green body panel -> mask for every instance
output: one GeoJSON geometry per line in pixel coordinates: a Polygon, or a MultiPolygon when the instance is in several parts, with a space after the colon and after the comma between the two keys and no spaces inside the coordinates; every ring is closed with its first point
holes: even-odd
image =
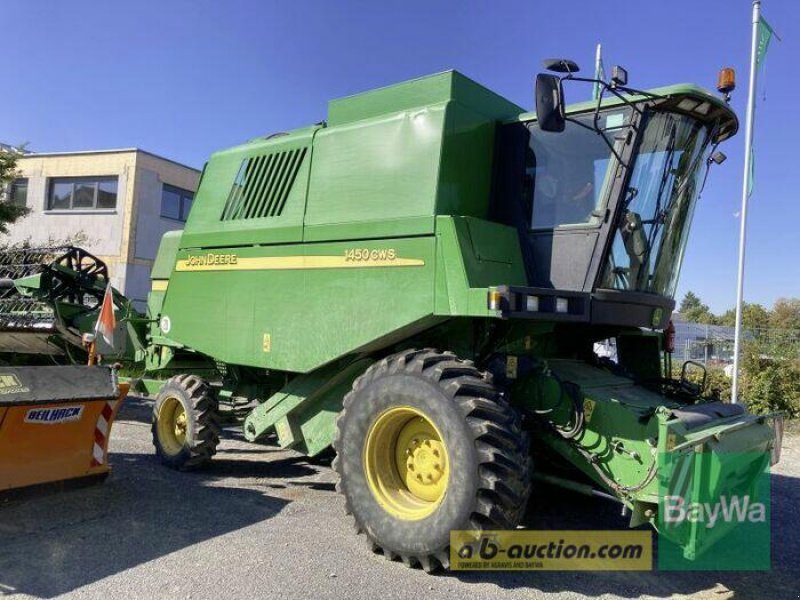
{"type": "MultiPolygon", "coordinates": [[[[249,267],[240,269],[174,271],[160,313],[170,319],[170,330],[162,334],[186,346],[226,363],[305,373],[347,354],[383,347],[439,322],[446,316],[494,316],[485,303],[488,286],[524,283],[524,269],[515,229],[470,217],[436,217],[436,236],[376,240],[368,243],[336,242],[307,245],[279,245],[251,248],[215,248],[212,255],[235,256],[238,265],[249,267]],[[362,256],[395,256],[386,266],[369,266],[369,261],[357,258],[359,251],[362,256]],[[191,298],[191,307],[184,307],[184,298],[191,298]],[[321,264],[326,259],[336,261],[333,265],[321,264]],[[402,265],[404,259],[415,264],[402,265]]],[[[181,249],[176,260],[186,262],[210,253],[181,249]]]]}
{"type": "Polygon", "coordinates": [[[330,446],[335,435],[335,419],[341,409],[343,397],[350,389],[355,378],[362,374],[375,361],[368,358],[347,358],[307,374],[298,376],[288,385],[251,412],[245,420],[244,429],[246,438],[253,442],[274,428],[281,447],[291,447],[313,456],[330,446]]]}
{"type": "Polygon", "coordinates": [[[436,314],[458,316],[495,316],[495,312],[487,308],[487,287],[505,284],[525,285],[525,272],[516,230],[497,223],[466,217],[438,217],[436,241],[437,260],[436,289],[436,314]]]}
{"type": "MultiPolygon", "coordinates": [[[[369,243],[338,242],[310,245],[288,245],[244,248],[216,249],[214,253],[235,255],[240,264],[246,260],[284,260],[283,265],[299,265],[306,259],[311,268],[255,268],[251,270],[177,271],[172,275],[161,314],[170,317],[171,329],[164,334],[186,346],[226,363],[298,372],[307,372],[344,355],[371,345],[401,330],[417,328],[432,318],[434,305],[435,243],[432,237],[381,240],[369,243]],[[359,260],[347,261],[346,252],[364,250],[368,253],[395,252],[396,262],[405,259],[416,261],[408,266],[358,267],[359,260]],[[339,267],[312,266],[325,258],[337,259],[339,267]]],[[[179,261],[207,254],[183,250],[178,255],[179,261]]]]}
{"type": "MultiPolygon", "coordinates": [[[[152,287],[147,299],[147,311],[149,315],[161,315],[164,296],[169,284],[169,280],[173,272],[179,248],[182,231],[171,231],[163,235],[151,272],[152,287]]],[[[159,335],[159,324],[151,321],[148,333],[151,343],[154,337],[159,335]]],[[[153,348],[149,348],[148,366],[152,366],[153,348]]]]}
{"type": "MultiPolygon", "coordinates": [[[[697,505],[716,501],[723,496],[746,494],[753,500],[769,501],[769,489],[763,490],[764,477],[769,478],[770,452],[775,443],[774,431],[770,422],[773,417],[745,415],[720,419],[706,427],[688,432],[677,419],[662,419],[657,469],[664,479],[656,492],[659,496],[676,491],[668,475],[679,473],[688,466],[692,469],[688,477],[691,483],[683,487],[686,502],[697,505]]],[[[680,546],[683,556],[689,560],[694,560],[705,553],[740,524],[734,518],[728,522],[722,521],[712,528],[705,527],[705,523],[691,523],[686,527],[666,527],[663,520],[651,522],[659,531],[661,544],[665,539],[680,546]]]]}
{"type": "Polygon", "coordinates": [[[163,386],[166,380],[164,380],[140,377],[120,377],[120,381],[124,381],[131,384],[131,392],[137,392],[149,396],[155,396],[163,386]]]}
{"type": "Polygon", "coordinates": [[[154,263],[151,270],[151,280],[168,280],[173,271],[183,231],[170,231],[163,235],[154,263]]]}
{"type": "Polygon", "coordinates": [[[327,128],[318,134],[314,144],[313,163],[305,217],[306,241],[338,239],[367,239],[386,236],[387,231],[373,228],[377,225],[381,229],[387,221],[406,226],[400,234],[411,235],[432,234],[439,165],[447,105],[443,103],[416,110],[411,110],[327,128]],[[356,230],[347,225],[360,224],[356,230]]]}

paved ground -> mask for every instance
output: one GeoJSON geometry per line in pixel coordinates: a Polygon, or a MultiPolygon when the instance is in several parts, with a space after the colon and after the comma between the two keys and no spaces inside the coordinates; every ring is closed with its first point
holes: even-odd
{"type": "MultiPolygon", "coordinates": [[[[129,400],[112,434],[113,476],[103,485],[0,505],[0,596],[50,598],[62,595],[72,598],[241,598],[274,596],[283,600],[297,598],[535,598],[555,596],[664,597],[688,595],[709,598],[800,598],[800,438],[793,436],[786,439],[782,461],[773,480],[773,571],[769,573],[475,573],[429,576],[368,552],[361,536],[355,536],[343,514],[342,502],[334,490],[334,475],[326,462],[311,463],[295,453],[245,443],[229,432],[211,469],[203,473],[175,473],[160,466],[153,456],[148,422],[150,405],[141,400],[129,400]]],[[[554,529],[625,528],[625,522],[613,504],[540,489],[530,508],[529,526],[554,529]]]]}

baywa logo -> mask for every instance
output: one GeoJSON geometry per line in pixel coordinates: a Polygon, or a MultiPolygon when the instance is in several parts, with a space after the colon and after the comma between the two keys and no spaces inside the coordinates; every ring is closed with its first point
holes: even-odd
{"type": "Polygon", "coordinates": [[[83,405],[78,406],[72,406],[56,408],[30,409],[27,413],[25,419],[25,423],[50,424],[57,424],[76,421],[80,420],[83,410],[83,405]]]}
{"type": "Polygon", "coordinates": [[[657,521],[658,537],[658,562],[660,570],[765,570],[770,568],[771,545],[770,536],[770,452],[701,452],[697,450],[683,454],[667,454],[659,457],[659,501],[657,521]]]}
{"type": "Polygon", "coordinates": [[[13,374],[0,374],[0,395],[16,393],[25,393],[30,391],[28,387],[23,386],[17,376],[13,374]]]}
{"type": "Polygon", "coordinates": [[[707,528],[712,528],[720,522],[729,523],[765,523],[767,519],[766,504],[751,499],[750,495],[734,496],[721,496],[717,502],[687,502],[682,496],[666,496],[663,500],[663,520],[666,525],[679,525],[686,522],[700,524],[707,528]]]}

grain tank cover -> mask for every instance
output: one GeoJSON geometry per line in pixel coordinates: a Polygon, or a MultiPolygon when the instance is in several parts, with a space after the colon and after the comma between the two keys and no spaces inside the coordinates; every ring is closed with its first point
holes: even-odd
{"type": "Polygon", "coordinates": [[[328,125],[314,137],[313,158],[304,223],[304,241],[362,239],[367,231],[370,237],[420,236],[433,234],[435,215],[456,215],[485,217],[491,189],[492,164],[497,123],[524,111],[519,107],[455,71],[448,71],[329,102],[328,125]]]}
{"type": "Polygon", "coordinates": [[[510,118],[526,111],[522,108],[454,70],[450,70],[330,101],[328,107],[328,126],[332,127],[391,113],[409,110],[417,107],[451,101],[455,101],[497,119],[510,118]]]}

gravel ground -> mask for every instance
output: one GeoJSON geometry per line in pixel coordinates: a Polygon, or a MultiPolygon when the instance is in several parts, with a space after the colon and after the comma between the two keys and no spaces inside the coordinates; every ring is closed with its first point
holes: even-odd
{"type": "MultiPolygon", "coordinates": [[[[297,598],[543,598],[558,595],[569,598],[697,597],[704,598],[800,598],[800,437],[796,431],[785,438],[782,459],[773,476],[773,568],[771,572],[591,573],[518,572],[504,573],[474,572],[430,576],[371,553],[343,515],[343,502],[334,490],[335,477],[327,460],[311,462],[297,453],[246,443],[233,432],[227,432],[213,466],[203,473],[179,473],[163,468],[154,457],[150,441],[148,401],[129,398],[113,431],[111,461],[115,472],[103,485],[12,501],[0,507],[0,595],[21,598],[239,598],[278,596],[281,600],[297,598]]],[[[527,526],[545,529],[625,529],[626,521],[612,503],[540,488],[531,503],[527,526]]]]}

